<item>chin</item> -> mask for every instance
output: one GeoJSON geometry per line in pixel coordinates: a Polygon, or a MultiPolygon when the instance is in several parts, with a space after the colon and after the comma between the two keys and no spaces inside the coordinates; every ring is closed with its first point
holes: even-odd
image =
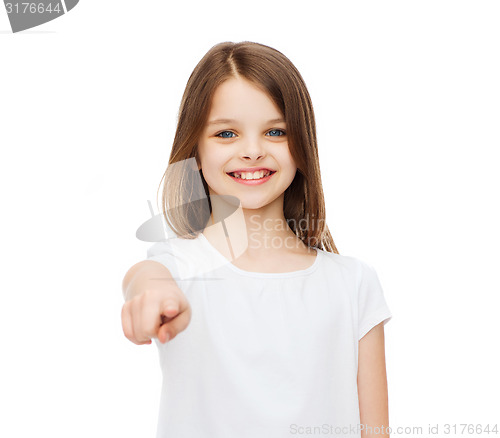
{"type": "Polygon", "coordinates": [[[267,206],[274,202],[274,200],[269,198],[263,199],[264,198],[260,197],[257,199],[252,199],[249,197],[241,197],[243,198],[239,198],[241,205],[242,208],[250,210],[257,210],[267,206]]]}
{"type": "Polygon", "coordinates": [[[265,203],[247,203],[243,201],[239,200],[241,201],[241,208],[248,210],[257,210],[268,205],[265,203]]]}

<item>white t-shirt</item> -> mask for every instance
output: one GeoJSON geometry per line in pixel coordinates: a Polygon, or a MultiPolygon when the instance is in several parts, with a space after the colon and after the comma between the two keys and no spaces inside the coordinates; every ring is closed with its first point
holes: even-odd
{"type": "Polygon", "coordinates": [[[359,437],[359,405],[357,388],[358,342],[371,328],[383,321],[384,325],[392,318],[377,275],[372,266],[356,258],[337,254],[318,249],[314,263],[307,269],[285,273],[259,273],[242,270],[231,263],[201,234],[194,240],[176,238],[155,244],[148,249],[148,259],[160,262],[166,266],[189,301],[192,311],[190,324],[172,340],[163,345],[156,339],[163,379],[156,438],[279,438],[314,434],[326,436],[359,437]]]}

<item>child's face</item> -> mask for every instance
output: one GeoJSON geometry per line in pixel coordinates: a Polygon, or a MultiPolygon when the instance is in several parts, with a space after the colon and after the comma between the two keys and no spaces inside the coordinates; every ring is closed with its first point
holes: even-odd
{"type": "Polygon", "coordinates": [[[282,204],[284,192],[293,181],[297,168],[289,150],[285,122],[275,120],[284,118],[272,100],[263,92],[247,80],[231,78],[219,86],[215,91],[207,122],[198,143],[202,172],[212,194],[236,196],[241,202],[243,208],[256,209],[274,202],[282,204]],[[260,180],[237,179],[227,173],[246,168],[262,168],[276,171],[271,176],[260,180]],[[210,122],[220,119],[233,119],[215,124],[210,122]]]}

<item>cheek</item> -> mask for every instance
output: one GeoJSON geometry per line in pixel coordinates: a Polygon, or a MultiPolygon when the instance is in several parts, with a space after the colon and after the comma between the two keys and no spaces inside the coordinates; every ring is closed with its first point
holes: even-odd
{"type": "Polygon", "coordinates": [[[208,170],[213,168],[213,162],[214,152],[215,151],[211,150],[210,145],[203,142],[200,142],[198,147],[200,162],[202,166],[204,173],[207,173],[208,170]]]}
{"type": "Polygon", "coordinates": [[[215,175],[220,174],[223,168],[223,164],[219,156],[218,156],[214,153],[209,153],[204,157],[203,167],[208,174],[213,175],[215,175]]]}
{"type": "Polygon", "coordinates": [[[217,184],[224,169],[224,158],[220,152],[216,150],[218,148],[211,147],[207,144],[200,148],[200,158],[202,170],[203,175],[207,183],[212,186],[217,184]]]}
{"type": "Polygon", "coordinates": [[[296,164],[292,156],[288,150],[284,156],[283,155],[282,162],[283,164],[289,172],[295,174],[296,168],[297,170],[296,164]]]}
{"type": "Polygon", "coordinates": [[[211,145],[209,141],[203,148],[203,163],[211,174],[218,174],[222,173],[227,165],[228,161],[230,161],[234,154],[232,154],[228,148],[221,147],[221,145],[213,144],[211,145]]]}

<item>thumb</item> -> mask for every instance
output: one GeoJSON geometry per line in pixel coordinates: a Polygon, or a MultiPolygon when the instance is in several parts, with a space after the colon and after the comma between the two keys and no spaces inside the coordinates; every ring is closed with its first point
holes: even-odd
{"type": "Polygon", "coordinates": [[[180,311],[179,303],[176,300],[170,299],[162,303],[161,310],[161,314],[162,324],[163,324],[176,316],[180,311]]]}
{"type": "Polygon", "coordinates": [[[158,338],[160,342],[165,343],[174,338],[177,334],[186,329],[189,324],[190,320],[190,311],[184,311],[179,314],[173,318],[169,319],[166,323],[161,326],[158,332],[158,338]]]}
{"type": "Polygon", "coordinates": [[[169,327],[167,327],[167,323],[175,317],[179,312],[179,307],[175,300],[169,299],[162,303],[161,310],[161,322],[157,337],[163,344],[169,340],[173,337],[171,332],[169,332],[169,327]]]}

